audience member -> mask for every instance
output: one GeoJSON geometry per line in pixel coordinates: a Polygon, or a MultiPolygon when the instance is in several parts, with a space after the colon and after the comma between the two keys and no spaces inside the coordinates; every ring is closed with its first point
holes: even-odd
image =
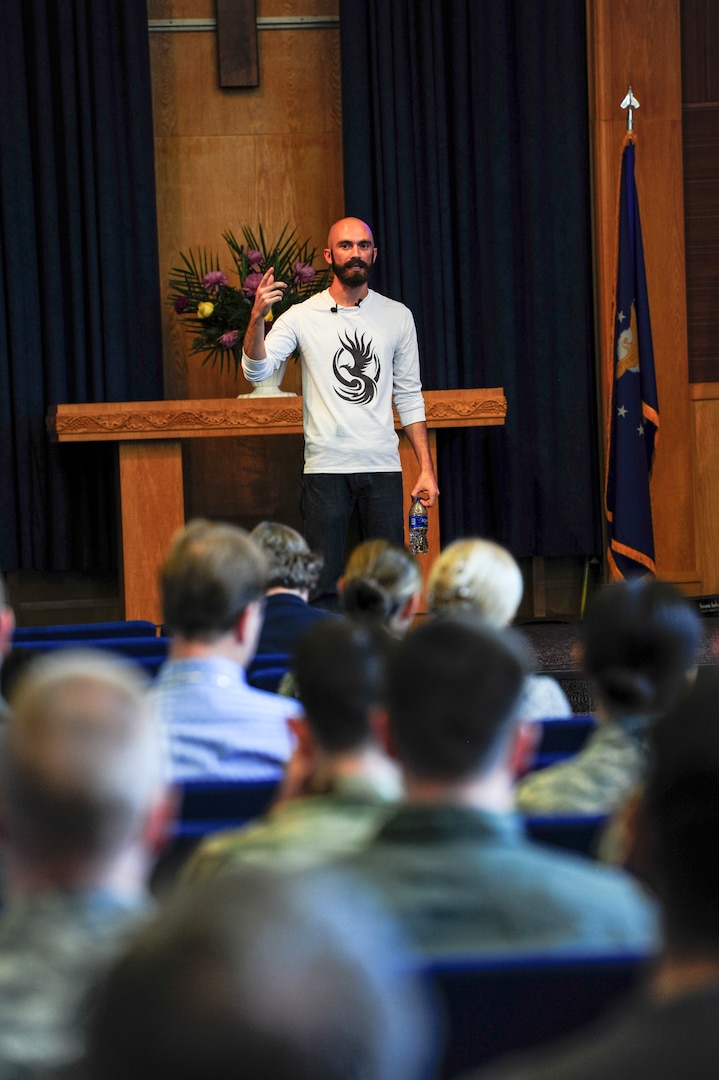
{"type": "Polygon", "coordinates": [[[401,792],[397,771],[380,746],[375,729],[384,699],[384,668],[390,639],[378,629],[331,617],[308,629],[296,646],[295,661],[299,695],[305,718],[291,722],[297,735],[297,745],[284,782],[282,798],[264,820],[241,829],[219,833],[203,842],[191,858],[186,873],[190,879],[216,874],[246,862],[265,863],[291,868],[303,867],[360,849],[386,818],[401,792]]]}
{"type": "Polygon", "coordinates": [[[422,985],[412,976],[403,941],[374,900],[337,875],[277,875],[253,869],[179,893],[114,968],[100,990],[89,1030],[88,1075],[95,1080],[236,1080],[420,1080],[428,1076],[435,1054],[435,1022],[422,985]]]}
{"type": "Polygon", "coordinates": [[[355,548],[348,559],[343,576],[339,583],[341,610],[350,617],[371,619],[383,623],[395,636],[403,636],[411,625],[419,607],[423,586],[421,572],[416,558],[405,549],[383,539],[372,539],[362,543],[355,548]]]}
{"type": "Polygon", "coordinates": [[[692,689],[668,715],[658,719],[652,731],[647,781],[635,822],[638,843],[644,850],[662,909],[664,942],[659,961],[651,971],[643,992],[591,1028],[553,1047],[498,1064],[479,1075],[498,1080],[672,1080],[711,1080],[719,1070],[719,1044],[716,1019],[719,1012],[719,875],[714,851],[719,829],[719,674],[703,672],[692,689]]]}
{"type": "MultiPolygon", "coordinates": [[[[8,602],[5,584],[2,574],[0,574],[0,670],[5,659],[9,654],[12,647],[12,638],[15,626],[15,621],[13,609],[8,602]]],[[[6,697],[3,692],[0,696],[0,722],[7,718],[7,704],[6,697]]]]}
{"type": "Polygon", "coordinates": [[[254,528],[250,535],[263,551],[268,563],[268,578],[265,593],[266,601],[264,619],[257,649],[258,654],[290,654],[299,636],[305,628],[328,616],[327,612],[309,605],[309,598],[318,581],[322,565],[322,556],[311,552],[303,536],[290,526],[277,522],[263,521],[254,528]]]}
{"type": "Polygon", "coordinates": [[[0,749],[0,835],[3,846],[6,906],[0,918],[0,1077],[35,1075],[73,1062],[82,1051],[82,1000],[86,989],[151,909],[146,882],[169,823],[172,801],[167,794],[164,744],[148,710],[144,681],[131,669],[96,652],[68,651],[36,660],[17,684],[0,749]]]}
{"type": "Polygon", "coordinates": [[[680,694],[687,691],[695,672],[701,632],[699,616],[686,599],[670,584],[645,578],[612,584],[600,592],[589,609],[582,627],[583,668],[596,687],[598,726],[580,752],[565,761],[527,774],[517,786],[517,808],[524,813],[600,814],[614,812],[642,782],[646,766],[649,730],[656,717],[674,704],[680,694]]]}
{"type": "MultiPolygon", "coordinates": [[[[520,569],[510,552],[493,541],[475,538],[454,541],[442,551],[431,568],[427,584],[428,609],[432,615],[471,611],[496,627],[509,626],[516,614],[523,595],[523,581],[520,569]]],[[[572,713],[571,705],[557,681],[549,676],[531,673],[527,675],[520,709],[522,720],[567,717],[572,713]]]]}
{"type": "Polygon", "coordinates": [[[196,520],[191,522],[175,536],[160,575],[165,625],[172,638],[168,660],[162,665],[151,695],[169,735],[174,779],[181,782],[194,779],[279,779],[293,748],[288,719],[301,713],[296,702],[247,686],[245,669],[254,655],[262,624],[267,565],[263,552],[244,530],[228,524],[196,520]]]}
{"type": "Polygon", "coordinates": [[[347,862],[379,888],[422,948],[431,953],[548,952],[582,949],[650,950],[657,940],[653,905],[627,873],[529,841],[513,811],[515,771],[521,766],[534,725],[522,725],[517,717],[526,666],[525,651],[514,631],[494,629],[479,620],[456,616],[427,620],[400,642],[390,662],[387,689],[389,739],[403,771],[407,802],[390,817],[366,850],[347,862]]]}

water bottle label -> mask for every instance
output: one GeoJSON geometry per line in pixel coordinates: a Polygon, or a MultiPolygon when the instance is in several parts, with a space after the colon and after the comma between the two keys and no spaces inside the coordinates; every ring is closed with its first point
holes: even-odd
{"type": "Polygon", "coordinates": [[[428,517],[426,514],[422,515],[416,514],[409,514],[409,525],[410,529],[426,529],[428,526],[428,517]]]}

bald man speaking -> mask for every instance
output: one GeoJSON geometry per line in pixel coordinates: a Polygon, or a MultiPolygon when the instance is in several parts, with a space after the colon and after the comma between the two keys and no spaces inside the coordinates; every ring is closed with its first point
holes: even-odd
{"type": "Polygon", "coordinates": [[[302,502],[305,538],[311,549],[323,554],[325,562],[317,603],[331,608],[336,604],[337,582],[342,573],[348,523],[356,507],[361,540],[383,537],[400,545],[404,544],[404,515],[401,466],[392,410],[392,401],[419,463],[419,473],[412,490],[428,508],[436,503],[438,488],[428,444],[415,322],[409,308],[370,289],[368,282],[378,253],[370,227],[360,219],[348,217],[337,221],[330,229],[324,255],[334,274],[329,288],[290,308],[274,322],[265,336],[265,321],[287,285],[274,279],[274,268],[267,269],[257,290],[244,344],[242,365],[245,376],[252,382],[267,378],[295,349],[301,354],[305,451],[302,502]]]}

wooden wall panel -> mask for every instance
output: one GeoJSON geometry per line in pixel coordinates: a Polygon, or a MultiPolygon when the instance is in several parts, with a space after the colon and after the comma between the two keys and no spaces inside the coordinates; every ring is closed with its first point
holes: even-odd
{"type": "Polygon", "coordinates": [[[719,6],[715,0],[681,0],[681,20],[682,54],[685,61],[682,66],[682,95],[684,106],[719,101],[719,53],[717,47],[719,40],[719,6]]]}
{"type": "MultiPolygon", "coordinates": [[[[179,252],[204,247],[219,254],[222,262],[227,251],[221,232],[229,228],[239,234],[241,225],[263,226],[267,235],[276,236],[287,221],[322,252],[329,224],[343,213],[342,150],[338,28],[316,28],[297,30],[261,30],[259,36],[260,86],[249,89],[222,89],[219,84],[217,48],[215,32],[153,32],[150,37],[152,72],[161,278],[163,291],[179,252]]],[[[282,439],[222,440],[222,445],[198,441],[183,447],[187,514],[235,520],[249,527],[265,516],[278,517],[299,528],[299,487],[302,463],[302,440],[291,436],[282,439]]],[[[202,365],[202,356],[188,356],[189,337],[168,305],[163,314],[163,355],[166,398],[216,398],[251,391],[244,378],[202,365]]],[[[259,0],[257,16],[338,15],[338,0],[259,0]]],[[[149,19],[215,18],[213,0],[149,0],[149,19]]],[[[283,383],[284,389],[299,390],[299,369],[291,366],[283,383]]]]}
{"type": "Polygon", "coordinates": [[[716,541],[719,536],[719,488],[717,484],[719,473],[719,383],[692,384],[692,411],[694,440],[696,449],[695,464],[697,544],[699,564],[703,585],[702,592],[706,594],[719,593],[719,546],[716,541]]]}
{"type": "Polygon", "coordinates": [[[637,173],[661,418],[661,429],[652,484],[652,499],[657,566],[659,574],[693,592],[702,591],[696,565],[693,490],[693,470],[687,351],[682,155],[682,121],[679,0],[587,0],[590,71],[590,117],[593,159],[598,350],[603,367],[602,430],[605,426],[607,389],[612,359],[612,310],[616,249],[616,205],[621,147],[627,120],[619,106],[630,85],[641,104],[634,117],[637,136],[637,173]]]}
{"type": "Polygon", "coordinates": [[[704,383],[719,380],[719,103],[697,105],[684,108],[684,172],[689,360],[689,374],[691,382],[704,383]]]}

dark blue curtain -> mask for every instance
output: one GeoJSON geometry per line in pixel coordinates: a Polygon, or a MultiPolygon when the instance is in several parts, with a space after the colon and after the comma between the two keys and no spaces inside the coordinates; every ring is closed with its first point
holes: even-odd
{"type": "Polygon", "coordinates": [[[106,569],[116,562],[116,518],[113,446],[101,444],[50,446],[45,429],[45,415],[50,404],[162,398],[162,382],[159,280],[147,12],[146,0],[3,0],[0,41],[0,312],[0,569],[106,569]]]}
{"type": "Polygon", "coordinates": [[[345,198],[347,211],[372,223],[380,251],[375,287],[409,304],[417,319],[425,387],[440,389],[503,385],[508,402],[507,427],[439,433],[442,539],[477,533],[497,538],[518,555],[590,555],[601,551],[594,364],[585,2],[577,0],[340,0],[345,198]]]}

